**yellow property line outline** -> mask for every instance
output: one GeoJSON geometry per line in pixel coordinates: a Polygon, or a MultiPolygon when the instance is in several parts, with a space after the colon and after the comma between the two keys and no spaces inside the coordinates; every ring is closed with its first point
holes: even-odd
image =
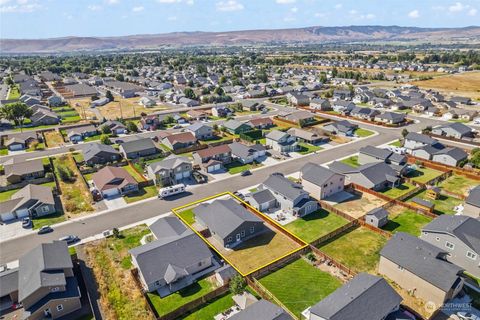
{"type": "Polygon", "coordinates": [[[309,246],[306,242],[295,235],[286,229],[278,223],[258,210],[247,203],[229,191],[220,193],[213,196],[207,197],[173,209],[171,211],[184,223],[193,231],[210,247],[223,259],[237,271],[241,275],[245,277],[276,262],[305,248],[309,246]],[[295,239],[302,244],[300,247],[281,256],[255,269],[250,271],[246,274],[241,271],[226,257],[212,244],[201,234],[190,225],[180,214],[181,210],[206,201],[222,197],[227,195],[232,197],[252,210],[264,218],[268,223],[273,224],[277,227],[281,229],[295,239]]]}

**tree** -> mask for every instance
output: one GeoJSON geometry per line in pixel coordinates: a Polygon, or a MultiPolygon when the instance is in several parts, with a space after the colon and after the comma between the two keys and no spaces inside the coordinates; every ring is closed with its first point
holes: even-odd
{"type": "Polygon", "coordinates": [[[61,180],[67,182],[71,181],[72,180],[74,175],[72,170],[71,169],[67,167],[62,165],[58,165],[57,168],[58,173],[61,180]]]}
{"type": "Polygon", "coordinates": [[[471,152],[470,164],[471,162],[473,166],[477,168],[480,168],[480,148],[474,148],[471,152]]]}
{"type": "Polygon", "coordinates": [[[167,117],[166,115],[165,122],[165,123],[169,124],[174,122],[174,120],[173,116],[169,115],[167,117]]]}
{"type": "Polygon", "coordinates": [[[105,96],[108,100],[109,98],[109,101],[114,101],[114,99],[113,95],[110,90],[107,90],[105,96]]]}
{"type": "Polygon", "coordinates": [[[431,132],[432,131],[432,127],[430,126],[428,126],[426,127],[422,130],[423,135],[424,134],[426,134],[431,132]]]}
{"type": "Polygon", "coordinates": [[[403,138],[404,138],[408,135],[409,131],[408,130],[404,128],[401,133],[403,138]]]}
{"type": "Polygon", "coordinates": [[[91,101],[95,101],[95,100],[99,99],[97,95],[93,95],[92,97],[91,95],[91,101]]]}
{"type": "Polygon", "coordinates": [[[120,232],[118,228],[113,228],[112,231],[114,237],[116,238],[120,238],[120,232]]]}
{"type": "Polygon", "coordinates": [[[246,283],[243,277],[237,274],[236,276],[235,276],[231,279],[229,284],[230,292],[234,295],[240,294],[244,292],[246,285],[246,283]]]}
{"type": "Polygon", "coordinates": [[[20,126],[22,132],[22,130],[24,121],[32,116],[33,112],[25,103],[21,102],[13,102],[15,103],[6,104],[0,108],[0,118],[4,118],[15,123],[15,125],[20,126]]]}
{"type": "Polygon", "coordinates": [[[111,132],[112,132],[110,127],[106,125],[102,125],[100,129],[102,133],[106,135],[111,134],[111,132]]]}
{"type": "Polygon", "coordinates": [[[115,77],[116,80],[119,81],[124,81],[124,77],[123,74],[117,74],[115,77]]]}
{"type": "Polygon", "coordinates": [[[100,142],[103,144],[107,145],[111,144],[111,142],[108,135],[106,134],[102,134],[100,138],[100,142]]]}
{"type": "Polygon", "coordinates": [[[127,121],[125,125],[126,125],[128,131],[133,132],[138,132],[138,128],[136,124],[135,123],[131,121],[127,121]]]}
{"type": "Polygon", "coordinates": [[[218,132],[218,130],[219,128],[217,123],[216,122],[213,126],[213,130],[217,132],[218,132]]]}
{"type": "Polygon", "coordinates": [[[193,90],[193,89],[187,87],[186,89],[185,87],[184,93],[186,98],[192,99],[196,99],[196,96],[193,90]]]}

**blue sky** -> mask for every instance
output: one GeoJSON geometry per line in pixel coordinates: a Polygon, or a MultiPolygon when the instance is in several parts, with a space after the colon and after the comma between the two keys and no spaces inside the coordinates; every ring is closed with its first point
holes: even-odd
{"type": "Polygon", "coordinates": [[[436,27],[457,27],[480,24],[480,0],[446,1],[442,0],[285,0],[114,0],[0,0],[0,38],[42,38],[68,36],[112,36],[183,31],[220,31],[271,28],[286,28],[312,26],[378,25],[390,25],[436,27]]]}

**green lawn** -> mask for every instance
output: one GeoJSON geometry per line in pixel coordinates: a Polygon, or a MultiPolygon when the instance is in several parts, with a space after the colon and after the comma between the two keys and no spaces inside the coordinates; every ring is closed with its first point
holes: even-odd
{"type": "Polygon", "coordinates": [[[38,229],[44,226],[51,225],[53,225],[61,222],[66,221],[65,215],[64,215],[62,211],[61,213],[56,213],[51,215],[43,216],[45,217],[34,218],[32,222],[33,222],[33,229],[38,229]]]}
{"type": "Polygon", "coordinates": [[[43,143],[39,143],[35,146],[33,146],[33,145],[29,147],[26,151],[29,152],[43,150],[45,149],[45,143],[41,142],[43,143]]]}
{"type": "Polygon", "coordinates": [[[231,297],[234,296],[230,293],[228,293],[208,303],[200,308],[182,319],[187,320],[192,320],[213,319],[217,315],[225,311],[231,307],[235,304],[231,297]]]}
{"type": "Polygon", "coordinates": [[[388,190],[381,192],[385,195],[392,198],[396,199],[406,194],[417,187],[409,183],[406,182],[401,185],[394,188],[386,189],[388,190]]]}
{"type": "Polygon", "coordinates": [[[17,127],[12,130],[13,131],[17,132],[22,131],[24,132],[29,131],[35,130],[48,129],[56,126],[58,125],[55,124],[51,125],[43,125],[39,126],[25,127],[23,128],[17,127]]]}
{"type": "Polygon", "coordinates": [[[433,220],[432,218],[416,213],[410,209],[406,209],[405,211],[394,218],[388,221],[386,225],[381,228],[385,230],[393,233],[398,232],[405,232],[415,236],[420,236],[421,232],[421,228],[433,220]]]}
{"type": "Polygon", "coordinates": [[[333,213],[331,213],[323,209],[317,211],[306,216],[302,218],[299,218],[283,227],[288,230],[306,242],[309,243],[348,223],[347,220],[333,213]]]}
{"type": "Polygon", "coordinates": [[[8,155],[8,149],[6,148],[1,148],[0,151],[0,156],[8,155]]]}
{"type": "Polygon", "coordinates": [[[464,202],[461,200],[456,198],[443,195],[440,195],[438,199],[434,200],[429,199],[425,198],[426,190],[424,190],[409,197],[406,201],[409,202],[415,197],[427,200],[435,205],[434,209],[434,213],[441,215],[442,214],[448,214],[453,215],[455,214],[454,207],[464,202]]]}
{"type": "Polygon", "coordinates": [[[229,164],[226,164],[225,167],[231,175],[236,174],[242,172],[246,170],[250,170],[254,168],[260,167],[263,165],[255,163],[249,164],[242,164],[242,163],[238,161],[234,161],[229,164]]]}
{"type": "Polygon", "coordinates": [[[146,186],[148,187],[141,188],[138,192],[134,193],[124,196],[125,202],[130,203],[150,198],[155,197],[158,195],[158,191],[156,187],[157,186],[146,186]]]}
{"type": "Polygon", "coordinates": [[[302,154],[303,155],[309,154],[323,149],[322,147],[313,145],[308,143],[305,143],[301,142],[303,143],[298,143],[299,147],[299,149],[298,153],[302,154]]]}
{"type": "Polygon", "coordinates": [[[342,285],[340,281],[328,273],[322,271],[314,267],[303,259],[299,259],[294,262],[260,279],[260,283],[268,290],[292,312],[300,318],[301,312],[307,308],[315,304],[330,294],[342,285]]]}
{"type": "Polygon", "coordinates": [[[396,141],[389,144],[390,146],[401,147],[402,147],[402,142],[399,140],[396,141]]]}
{"type": "Polygon", "coordinates": [[[126,170],[130,175],[134,177],[137,182],[141,182],[146,180],[146,179],[130,166],[128,165],[121,167],[126,170]]]}
{"type": "Polygon", "coordinates": [[[407,177],[411,178],[415,181],[424,184],[430,181],[443,174],[443,172],[425,167],[421,168],[417,166],[416,170],[413,171],[408,174],[407,177]]]}
{"type": "Polygon", "coordinates": [[[374,272],[377,266],[379,259],[379,253],[385,244],[387,239],[381,235],[365,228],[361,227],[331,240],[327,243],[319,247],[319,249],[351,269],[361,272],[374,272]]]}
{"type": "Polygon", "coordinates": [[[454,174],[441,182],[438,186],[447,191],[453,192],[467,196],[469,189],[475,186],[480,184],[480,181],[475,180],[459,175],[454,174]]]}
{"type": "Polygon", "coordinates": [[[192,224],[195,222],[195,216],[193,211],[193,207],[192,209],[188,209],[180,212],[178,213],[187,223],[191,225],[192,224]]]}
{"type": "Polygon", "coordinates": [[[213,285],[208,278],[205,278],[181,290],[166,297],[162,298],[156,293],[148,293],[147,295],[155,309],[159,315],[163,315],[168,313],[182,306],[187,303],[200,297],[210,292],[215,289],[213,285]]]}
{"type": "Polygon", "coordinates": [[[359,128],[354,131],[354,134],[359,137],[366,137],[370,136],[374,134],[375,133],[371,131],[366,129],[359,128]]]}
{"type": "Polygon", "coordinates": [[[98,135],[89,136],[84,138],[83,141],[86,142],[97,141],[101,139],[102,135],[103,134],[96,134],[98,135]]]}
{"type": "Polygon", "coordinates": [[[72,116],[66,117],[61,120],[63,124],[75,122],[79,122],[81,119],[82,118],[78,115],[74,116],[72,116]]]}
{"type": "Polygon", "coordinates": [[[340,161],[341,162],[345,164],[349,165],[353,167],[358,167],[361,165],[358,162],[358,156],[356,155],[348,158],[346,158],[340,161]]]}
{"type": "Polygon", "coordinates": [[[215,135],[213,138],[203,141],[207,144],[216,143],[224,141],[227,141],[232,139],[236,137],[235,136],[228,134],[224,135],[226,136],[215,135]]]}
{"type": "Polygon", "coordinates": [[[10,89],[7,99],[8,100],[12,100],[19,99],[21,95],[19,88],[19,85],[16,84],[16,85],[11,86],[10,89]]]}
{"type": "MultiPolygon", "coordinates": [[[[21,189],[19,188],[15,189],[6,191],[0,192],[0,202],[3,202],[11,199],[11,196],[15,193],[21,189]]],[[[39,185],[46,186],[51,187],[51,188],[55,187],[55,182],[53,181],[51,182],[49,182],[41,184],[39,185]]]]}
{"type": "Polygon", "coordinates": [[[74,152],[73,155],[73,157],[77,163],[80,163],[84,161],[84,157],[82,152],[74,152]]]}

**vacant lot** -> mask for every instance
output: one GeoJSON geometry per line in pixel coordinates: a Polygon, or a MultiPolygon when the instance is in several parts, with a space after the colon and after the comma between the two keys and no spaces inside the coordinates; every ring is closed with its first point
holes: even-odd
{"type": "Polygon", "coordinates": [[[317,239],[348,223],[346,219],[328,211],[321,209],[304,217],[296,220],[284,226],[285,228],[307,243],[309,243],[317,239]]]}
{"type": "Polygon", "coordinates": [[[387,239],[381,235],[365,228],[361,227],[331,240],[325,244],[320,246],[319,249],[351,269],[361,272],[375,272],[379,259],[379,253],[385,244],[387,239]]]}
{"type": "Polygon", "coordinates": [[[438,186],[447,191],[468,196],[469,190],[475,186],[480,185],[480,181],[471,179],[460,175],[453,174],[453,175],[446,179],[441,182],[438,186]]]}
{"type": "Polygon", "coordinates": [[[359,218],[363,216],[367,213],[372,210],[380,207],[386,203],[386,201],[375,196],[367,193],[363,193],[361,194],[355,194],[354,197],[339,204],[335,205],[335,209],[336,208],[349,215],[355,218],[359,218]]]}
{"type": "Polygon", "coordinates": [[[419,236],[421,232],[421,228],[433,220],[433,219],[400,206],[395,206],[388,209],[389,213],[389,219],[388,223],[381,228],[387,231],[395,233],[396,232],[405,232],[415,236],[419,236]]]}
{"type": "Polygon", "coordinates": [[[449,94],[460,95],[470,97],[476,99],[480,99],[480,72],[476,71],[477,72],[468,72],[460,74],[439,77],[429,80],[412,82],[412,84],[416,85],[422,88],[430,89],[434,89],[449,94]]]}
{"type": "Polygon", "coordinates": [[[100,303],[105,319],[154,319],[153,315],[148,311],[146,302],[140,291],[136,286],[130,272],[131,264],[130,256],[127,251],[141,244],[140,239],[151,231],[145,225],[141,225],[121,232],[121,236],[118,239],[113,237],[88,243],[84,247],[87,265],[92,269],[97,284],[100,297],[100,303]]]}
{"type": "Polygon", "coordinates": [[[388,189],[382,192],[385,195],[392,198],[396,199],[402,196],[415,189],[416,187],[413,185],[409,183],[406,182],[396,187],[388,189]]]}
{"type": "Polygon", "coordinates": [[[46,143],[49,149],[50,148],[51,148],[63,146],[65,145],[65,142],[62,135],[56,130],[51,130],[53,131],[48,131],[44,132],[44,135],[46,143]]]}
{"type": "Polygon", "coordinates": [[[425,167],[422,168],[417,166],[415,170],[410,172],[407,176],[408,177],[417,182],[425,184],[443,174],[443,172],[425,167]]]}
{"type": "Polygon", "coordinates": [[[434,213],[439,214],[448,214],[452,215],[455,214],[454,207],[458,205],[463,203],[463,201],[459,199],[450,196],[440,195],[438,199],[434,200],[428,199],[425,197],[426,191],[422,191],[417,193],[406,199],[406,202],[411,202],[414,197],[417,197],[428,201],[435,204],[434,213]]]}
{"type": "Polygon", "coordinates": [[[341,282],[333,276],[314,267],[304,260],[300,259],[260,279],[260,283],[268,290],[293,313],[300,318],[302,311],[320,301],[341,286],[341,282]]]}
{"type": "Polygon", "coordinates": [[[91,194],[79,171],[71,154],[66,155],[62,155],[53,159],[55,169],[55,173],[58,181],[61,193],[61,199],[63,204],[64,210],[66,214],[77,214],[94,211],[92,204],[94,202],[91,194]],[[71,178],[62,180],[59,172],[62,168],[66,171],[70,172],[71,178]]]}

